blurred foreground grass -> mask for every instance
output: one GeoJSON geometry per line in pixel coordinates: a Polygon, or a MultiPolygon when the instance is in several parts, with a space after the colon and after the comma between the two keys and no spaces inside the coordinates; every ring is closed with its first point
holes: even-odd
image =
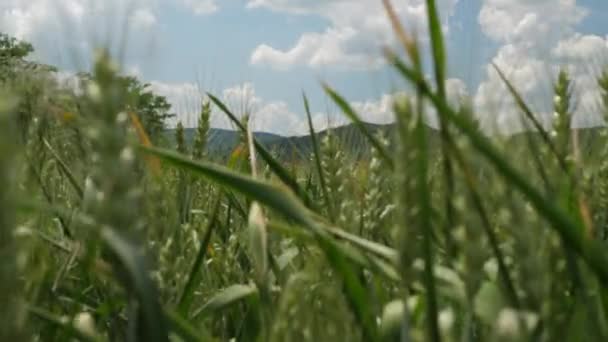
{"type": "MultiPolygon", "coordinates": [[[[525,121],[536,130],[509,138],[488,137],[480,131],[467,101],[456,107],[448,103],[445,90],[446,58],[434,0],[427,1],[434,80],[424,78],[418,42],[399,24],[388,0],[384,4],[408,60],[387,49],[386,57],[397,73],[413,85],[414,92],[394,100],[394,137],[371,133],[345,99],[327,84],[324,90],[367,140],[370,151],[355,159],[332,133],[319,138],[312,125],[306,96],[303,103],[308,113],[312,153],[308,161],[286,164],[251,135],[246,116],[239,116],[213,95],[202,105],[196,139],[190,147],[178,125],[175,147],[163,139],[163,127],[171,106],[136,79],[121,76],[107,53],[98,54],[92,73],[81,75],[79,89],[67,89],[54,82],[53,69],[25,61],[32,47],[2,35],[0,47],[0,256],[0,341],[34,340],[133,341],[206,341],[235,339],[241,341],[603,341],[608,340],[608,252],[605,241],[608,233],[608,132],[604,127],[585,131],[571,129],[573,83],[565,70],[555,77],[554,126],[546,130],[498,68],[525,121]],[[207,152],[210,114],[215,109],[227,114],[241,134],[240,142],[228,159],[220,162],[207,152]],[[439,113],[440,131],[426,126],[424,117],[431,109],[439,113]]],[[[608,114],[608,74],[598,76],[598,85],[604,97],[604,109],[608,114]]]]}

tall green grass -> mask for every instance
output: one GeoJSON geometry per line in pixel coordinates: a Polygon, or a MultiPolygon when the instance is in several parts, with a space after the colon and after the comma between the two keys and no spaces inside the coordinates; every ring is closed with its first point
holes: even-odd
{"type": "MultiPolygon", "coordinates": [[[[329,85],[321,86],[364,138],[370,151],[353,156],[338,135],[329,132],[321,138],[312,123],[308,98],[303,97],[312,145],[309,161],[284,162],[253,137],[248,122],[211,94],[201,106],[200,119],[192,147],[177,128],[175,145],[147,135],[142,118],[109,55],[100,53],[82,94],[55,87],[48,76],[23,73],[23,77],[2,83],[16,95],[0,94],[0,253],[4,260],[0,269],[0,340],[171,341],[503,341],[607,340],[608,266],[606,211],[608,207],[607,136],[604,127],[589,131],[571,130],[575,83],[565,70],[557,74],[552,101],[556,115],[552,128],[543,127],[506,75],[497,69],[530,131],[505,139],[484,135],[469,105],[450,106],[445,89],[447,57],[435,1],[427,3],[433,78],[428,80],[421,60],[423,45],[401,25],[389,1],[384,1],[390,21],[405,53],[386,49],[386,59],[397,75],[412,84],[412,93],[394,99],[394,130],[373,134],[345,98],[329,85]],[[242,135],[238,146],[225,162],[218,162],[207,150],[212,111],[226,115],[242,135]],[[437,132],[424,123],[430,111],[438,112],[441,127],[437,132]]],[[[599,75],[598,84],[608,114],[608,76],[599,75]]]]}
{"type": "Polygon", "coordinates": [[[16,150],[16,138],[14,134],[15,128],[8,115],[14,105],[12,96],[3,93],[4,97],[0,102],[0,149],[0,186],[3,190],[0,196],[0,205],[3,209],[0,213],[0,255],[4,261],[0,267],[0,304],[3,310],[2,320],[0,324],[0,340],[17,340],[25,337],[21,322],[23,311],[21,300],[23,295],[20,290],[21,284],[18,267],[19,253],[17,242],[15,236],[15,203],[13,195],[14,187],[12,183],[15,175],[17,159],[13,157],[16,150]]]}

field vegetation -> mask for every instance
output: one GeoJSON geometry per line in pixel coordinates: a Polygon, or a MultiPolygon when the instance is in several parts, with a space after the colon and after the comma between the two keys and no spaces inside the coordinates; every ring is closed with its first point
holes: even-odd
{"type": "MultiPolygon", "coordinates": [[[[201,104],[197,129],[188,132],[180,125],[169,131],[165,124],[172,115],[169,103],[136,78],[123,76],[107,52],[98,52],[92,71],[78,75],[78,87],[61,86],[54,68],[27,60],[34,47],[3,34],[0,40],[0,341],[583,341],[608,341],[608,129],[601,127],[589,130],[571,130],[575,86],[566,69],[554,76],[553,127],[544,127],[504,74],[503,78],[529,131],[512,137],[487,136],[479,129],[474,111],[464,98],[456,107],[446,98],[446,54],[434,0],[427,1],[432,67],[427,78],[421,59],[423,45],[399,23],[387,0],[386,11],[404,51],[385,50],[386,60],[413,90],[394,101],[394,123],[384,130],[366,124],[331,85],[320,85],[349,120],[359,139],[356,145],[333,131],[315,132],[305,96],[302,105],[308,114],[310,134],[296,158],[263,142],[249,129],[247,113],[234,112],[211,93],[201,104]],[[212,113],[227,115],[236,129],[234,147],[222,155],[209,148],[212,113]],[[432,129],[423,120],[431,110],[439,116],[440,128],[432,129]]],[[[597,76],[608,115],[608,73],[597,76]]]]}

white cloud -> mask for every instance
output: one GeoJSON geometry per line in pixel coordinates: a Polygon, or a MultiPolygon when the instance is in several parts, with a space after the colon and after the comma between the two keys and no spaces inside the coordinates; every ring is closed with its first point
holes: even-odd
{"type": "MultiPolygon", "coordinates": [[[[479,15],[479,23],[484,34],[497,43],[501,44],[492,60],[505,74],[538,115],[540,120],[546,125],[551,124],[552,100],[552,84],[560,68],[566,68],[574,81],[575,95],[578,104],[573,121],[573,126],[578,127],[592,126],[601,123],[597,108],[598,95],[595,79],[599,71],[591,67],[605,62],[608,55],[607,41],[601,37],[576,33],[575,27],[584,19],[588,12],[574,0],[485,0],[479,15]]],[[[521,130],[521,113],[516,106],[512,97],[491,64],[486,69],[486,77],[479,86],[474,100],[482,126],[486,131],[507,134],[521,130]]]]}
{"type": "Polygon", "coordinates": [[[560,41],[552,51],[552,57],[561,65],[567,69],[574,79],[574,94],[577,100],[577,106],[573,120],[573,125],[580,127],[596,126],[603,123],[601,104],[601,94],[597,84],[597,78],[603,70],[608,64],[608,37],[603,38],[595,35],[584,35],[577,33],[566,39],[560,41]]]}
{"type": "Polygon", "coordinates": [[[162,0],[106,0],[102,1],[90,0],[0,0],[0,31],[30,42],[35,46],[38,57],[48,62],[68,58],[73,61],[73,57],[89,59],[91,50],[98,45],[110,43],[110,49],[117,48],[127,29],[129,35],[129,49],[134,51],[143,50],[147,42],[154,37],[150,33],[157,25],[158,20],[155,11],[157,2],[162,0]]]}
{"type": "MultiPolygon", "coordinates": [[[[395,121],[393,107],[395,99],[399,97],[408,96],[406,92],[396,92],[398,93],[384,94],[376,99],[370,99],[363,101],[353,101],[349,103],[363,121],[376,124],[389,124],[395,121]]],[[[449,103],[455,106],[459,106],[462,100],[466,99],[469,95],[465,83],[459,79],[452,78],[446,81],[446,90],[449,103]]],[[[313,115],[315,127],[317,130],[343,125],[349,123],[348,119],[340,112],[331,116],[326,113],[318,113],[313,115]]],[[[438,127],[438,118],[432,107],[428,107],[426,118],[427,123],[434,127],[438,127]]],[[[308,129],[307,123],[305,121],[299,131],[306,133],[308,129]]]]}
{"type": "MultiPolygon", "coordinates": [[[[155,21],[154,15],[151,11],[149,0],[134,0],[130,1],[112,0],[101,1],[87,0],[3,0],[4,4],[0,5],[0,14],[3,19],[0,23],[1,28],[11,34],[24,39],[32,38],[35,33],[49,33],[48,28],[60,29],[59,25],[81,25],[78,30],[88,33],[101,23],[109,25],[118,23],[126,14],[131,14],[130,18],[139,24],[145,23],[149,24],[155,21]]],[[[105,25],[100,30],[106,29],[105,25]]]]}
{"type": "Polygon", "coordinates": [[[130,19],[131,24],[133,28],[138,29],[148,29],[152,27],[157,24],[157,19],[155,14],[149,9],[145,8],[141,8],[136,10],[131,14],[130,19]]]}
{"type": "Polygon", "coordinates": [[[261,131],[285,135],[293,135],[302,134],[299,130],[302,119],[299,115],[291,111],[287,103],[283,101],[268,101],[258,96],[252,83],[247,82],[242,84],[227,88],[222,92],[223,98],[226,103],[237,115],[241,116],[246,114],[250,116],[250,120],[251,126],[254,131],[261,131]]]}
{"type": "Polygon", "coordinates": [[[245,82],[245,83],[237,85],[224,89],[222,93],[223,98],[227,103],[229,105],[239,111],[239,114],[251,114],[263,103],[262,99],[257,96],[253,83],[249,82],[245,82]]]}
{"type": "Polygon", "coordinates": [[[76,57],[90,59],[89,53],[99,45],[108,46],[114,52],[122,47],[121,38],[128,34],[128,50],[137,53],[149,48],[158,35],[153,33],[158,29],[161,18],[159,11],[162,5],[185,7],[195,15],[204,15],[214,13],[219,9],[216,0],[44,0],[0,0],[0,31],[33,43],[40,56],[47,60],[59,57],[60,59],[76,57]]]}
{"type": "Polygon", "coordinates": [[[383,94],[379,100],[370,100],[363,102],[355,102],[351,103],[353,108],[361,117],[363,121],[380,124],[386,124],[394,121],[394,117],[392,109],[394,99],[394,95],[383,94]]]}
{"type": "Polygon", "coordinates": [[[125,73],[127,75],[132,76],[138,78],[142,78],[142,72],[140,66],[136,64],[132,64],[125,67],[123,73],[125,73]]]}
{"type": "MultiPolygon", "coordinates": [[[[169,83],[157,81],[150,82],[152,92],[157,94],[166,97],[168,102],[172,105],[172,112],[177,116],[168,123],[169,126],[175,126],[179,120],[185,127],[195,127],[197,123],[203,93],[197,84],[187,82],[179,83],[169,83]]],[[[212,119],[213,127],[228,128],[227,122],[215,116],[212,119]]]]}
{"type": "MultiPolygon", "coordinates": [[[[504,83],[492,65],[486,65],[487,78],[479,85],[474,102],[478,111],[481,127],[487,131],[507,134],[521,129],[521,113],[504,83]]],[[[493,61],[508,78],[513,85],[524,97],[529,102],[537,98],[552,99],[552,95],[541,92],[551,90],[551,78],[547,78],[549,66],[543,60],[535,58],[527,54],[527,50],[518,45],[508,44],[500,48],[493,61]]],[[[545,112],[544,119],[548,119],[549,115],[545,112]]],[[[531,106],[537,104],[531,102],[531,106]]]]}
{"type": "MultiPolygon", "coordinates": [[[[268,101],[258,96],[252,83],[247,82],[227,88],[221,92],[221,99],[238,118],[249,113],[253,130],[286,135],[300,134],[301,118],[295,113],[290,110],[288,104],[283,101],[268,101]]],[[[165,96],[172,105],[173,111],[178,117],[168,124],[173,127],[179,120],[187,127],[196,127],[201,103],[204,97],[204,92],[194,83],[167,83],[155,81],[150,84],[152,90],[159,95],[165,96]]],[[[235,129],[226,115],[218,110],[214,110],[211,119],[211,126],[215,128],[235,129]]]]}
{"type": "MultiPolygon", "coordinates": [[[[248,8],[265,8],[275,11],[298,15],[312,15],[321,17],[329,21],[329,26],[322,32],[305,32],[290,49],[281,50],[265,44],[259,45],[251,55],[250,62],[255,65],[263,65],[278,69],[287,69],[294,66],[302,65],[316,68],[326,66],[331,66],[347,69],[373,68],[382,64],[381,47],[385,45],[396,45],[395,39],[381,2],[377,0],[335,0],[331,1],[321,0],[249,0],[248,8]]],[[[409,27],[423,34],[427,30],[425,0],[406,0],[393,3],[402,21],[409,27]]],[[[446,23],[458,0],[439,0],[438,5],[446,23]]],[[[447,24],[443,26],[447,33],[447,24]]]]}
{"type": "MultiPolygon", "coordinates": [[[[369,46],[364,46],[369,43],[359,40],[359,32],[351,27],[338,28],[340,29],[330,28],[323,33],[304,33],[294,47],[286,51],[281,51],[265,44],[258,46],[251,55],[250,62],[255,65],[264,65],[281,70],[285,70],[295,65],[304,64],[315,68],[332,65],[348,69],[355,68],[373,68],[381,64],[384,59],[377,53],[373,53],[369,46]],[[361,46],[357,47],[353,42],[358,39],[361,46]]],[[[379,51],[380,45],[372,48],[379,51]]]]}
{"type": "Polygon", "coordinates": [[[446,92],[449,103],[455,106],[459,105],[463,100],[467,99],[470,95],[466,84],[461,79],[455,78],[451,78],[446,81],[446,92]]]}
{"type": "Polygon", "coordinates": [[[578,62],[585,62],[594,61],[598,59],[605,61],[608,54],[608,42],[606,38],[595,35],[584,35],[577,33],[566,39],[559,42],[552,52],[553,56],[563,59],[572,61],[575,60],[578,62]]]}
{"type": "Polygon", "coordinates": [[[9,0],[9,3],[0,6],[0,30],[1,30],[21,39],[29,38],[35,30],[39,23],[49,20],[48,9],[49,11],[49,6],[48,1],[40,0],[25,1],[9,0]]]}
{"type": "Polygon", "coordinates": [[[252,127],[254,131],[262,131],[285,135],[299,135],[306,134],[298,129],[303,121],[303,118],[291,111],[287,103],[282,101],[277,101],[264,104],[252,117],[252,127]]]}
{"type": "Polygon", "coordinates": [[[219,8],[215,0],[179,0],[179,3],[183,6],[189,9],[195,13],[193,14],[200,15],[206,15],[211,14],[217,12],[219,8]]]}
{"type": "Polygon", "coordinates": [[[536,47],[544,42],[551,42],[557,40],[560,36],[572,32],[574,26],[583,19],[587,11],[576,4],[576,0],[484,0],[479,16],[479,21],[482,31],[493,40],[500,42],[523,42],[534,43],[536,47]]]}
{"type": "MultiPolygon", "coordinates": [[[[246,114],[250,115],[250,122],[253,130],[278,134],[287,136],[307,135],[309,130],[308,123],[304,114],[294,112],[285,101],[267,100],[257,94],[253,83],[247,82],[229,87],[220,92],[221,99],[238,118],[246,114]]],[[[186,127],[196,127],[203,91],[194,83],[165,83],[156,81],[151,83],[153,91],[160,95],[166,96],[178,118],[169,124],[173,127],[179,119],[186,127]]],[[[379,98],[360,101],[352,101],[351,105],[365,122],[380,124],[388,124],[394,121],[393,102],[396,97],[404,95],[403,93],[381,95],[379,98]]],[[[349,120],[337,109],[332,112],[323,112],[319,111],[312,114],[313,124],[316,131],[348,124],[349,120]]],[[[446,83],[449,101],[455,104],[468,95],[466,87],[462,81],[457,79],[450,79],[446,83]]],[[[213,128],[235,129],[223,113],[216,109],[212,112],[211,123],[213,128]]],[[[437,126],[436,116],[430,109],[427,118],[430,125],[437,126]]]]}

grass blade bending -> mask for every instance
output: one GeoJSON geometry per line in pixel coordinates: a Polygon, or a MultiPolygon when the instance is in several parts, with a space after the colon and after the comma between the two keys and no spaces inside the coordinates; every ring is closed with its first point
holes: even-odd
{"type": "Polygon", "coordinates": [[[435,77],[437,85],[438,93],[441,98],[446,98],[445,79],[446,81],[446,57],[444,40],[439,16],[436,5],[435,0],[426,0],[427,8],[427,14],[429,27],[429,31],[431,38],[431,43],[433,55],[435,77]]]}
{"type": "Polygon", "coordinates": [[[432,221],[432,208],[428,183],[428,146],[427,129],[424,120],[424,106],[421,95],[419,93],[417,104],[417,112],[415,133],[417,145],[415,163],[417,196],[419,200],[420,210],[418,216],[417,214],[422,234],[422,249],[424,264],[424,268],[423,281],[426,292],[426,304],[428,308],[426,320],[427,320],[429,337],[431,341],[436,342],[441,341],[441,336],[439,331],[438,314],[437,293],[435,281],[434,270],[435,264],[434,259],[432,221]]]}
{"type": "Polygon", "coordinates": [[[503,82],[504,82],[512,96],[513,96],[518,106],[529,120],[530,120],[535,128],[541,136],[543,142],[547,145],[558,161],[560,166],[565,173],[569,173],[567,164],[557,149],[551,138],[540,122],[538,120],[521,95],[512,83],[508,80],[506,76],[496,64],[493,64],[494,68],[503,82]]]}
{"type": "Polygon", "coordinates": [[[57,162],[59,166],[62,171],[66,176],[68,180],[76,192],[81,201],[83,197],[83,191],[76,178],[67,165],[62,159],[59,155],[45,138],[43,138],[43,142],[45,146],[57,162]]]}
{"type": "Polygon", "coordinates": [[[195,288],[196,283],[199,279],[201,270],[207,251],[209,247],[214,228],[216,227],[218,218],[221,201],[221,195],[217,200],[212,214],[207,225],[203,239],[201,240],[199,250],[191,269],[185,286],[179,301],[179,310],[182,314],[186,314],[188,311],[192,302],[192,298],[195,288]]]}
{"type": "Polygon", "coordinates": [[[169,150],[157,148],[149,148],[141,147],[144,151],[176,166],[202,175],[232,190],[240,192],[248,197],[272,208],[282,213],[303,226],[310,227],[315,225],[311,218],[309,210],[298,201],[296,197],[282,188],[262,180],[256,180],[223,167],[214,164],[191,160],[191,159],[169,150]]]}
{"type": "Polygon", "coordinates": [[[138,311],[140,316],[137,323],[142,325],[136,330],[142,333],[141,339],[147,341],[155,342],[153,341],[163,342],[168,341],[168,333],[166,328],[165,319],[159,300],[158,290],[149,275],[150,269],[145,258],[137,248],[126,240],[115,231],[109,228],[105,228],[101,233],[101,236],[114,259],[118,278],[126,289],[137,298],[139,307],[138,311]]]}
{"type": "MultiPolygon", "coordinates": [[[[446,219],[444,229],[447,253],[450,259],[455,259],[455,244],[452,237],[452,226],[456,224],[455,219],[455,212],[452,200],[453,199],[455,182],[452,161],[449,152],[450,131],[446,121],[440,117],[441,149],[443,156],[443,161],[445,184],[445,201],[446,219]]],[[[427,15],[433,55],[435,78],[438,94],[441,99],[447,101],[446,86],[445,82],[447,73],[446,70],[446,55],[442,29],[438,11],[436,5],[435,0],[427,0],[427,15]]]]}
{"type": "MultiPolygon", "coordinates": [[[[283,189],[266,182],[242,175],[225,168],[211,164],[191,160],[172,151],[155,148],[149,148],[141,147],[144,151],[170,163],[174,165],[200,174],[226,187],[239,192],[277,211],[313,232],[317,242],[325,254],[332,267],[344,282],[344,289],[345,295],[356,317],[361,324],[367,340],[375,340],[377,335],[373,312],[366,289],[354,268],[325,230],[318,225],[313,218],[313,214],[291,194],[283,189]]],[[[201,308],[199,312],[203,312],[207,309],[201,308]]],[[[243,291],[242,287],[239,291],[243,291]]]]}
{"type": "Polygon", "coordinates": [[[202,316],[208,315],[215,312],[220,311],[244,300],[252,296],[257,295],[258,291],[256,286],[252,285],[248,285],[236,284],[238,285],[233,285],[223,290],[208,301],[192,315],[194,320],[202,316]]]}
{"type": "Polygon", "coordinates": [[[418,48],[418,44],[415,42],[414,38],[407,33],[400,21],[397,13],[392,5],[390,0],[383,0],[383,4],[388,16],[391,23],[392,27],[398,38],[412,62],[416,68],[421,68],[422,65],[418,48]]]}
{"type": "Polygon", "coordinates": [[[321,154],[319,144],[316,133],[314,127],[308,99],[304,93],[303,98],[305,109],[307,116],[307,120],[309,128],[309,132],[312,142],[316,169],[319,180],[320,185],[326,205],[328,209],[329,214],[333,217],[335,212],[332,206],[332,201],[330,200],[321,161],[321,154]]]}
{"type": "MultiPolygon", "coordinates": [[[[261,143],[253,136],[253,142],[257,151],[264,160],[281,181],[291,188],[298,197],[300,197],[309,208],[314,209],[314,206],[312,201],[308,195],[299,185],[295,179],[291,176],[290,172],[283,167],[261,143]]],[[[221,100],[211,94],[207,94],[211,100],[221,111],[225,113],[236,126],[240,130],[244,133],[246,133],[247,129],[227,107],[221,100]]]]}

